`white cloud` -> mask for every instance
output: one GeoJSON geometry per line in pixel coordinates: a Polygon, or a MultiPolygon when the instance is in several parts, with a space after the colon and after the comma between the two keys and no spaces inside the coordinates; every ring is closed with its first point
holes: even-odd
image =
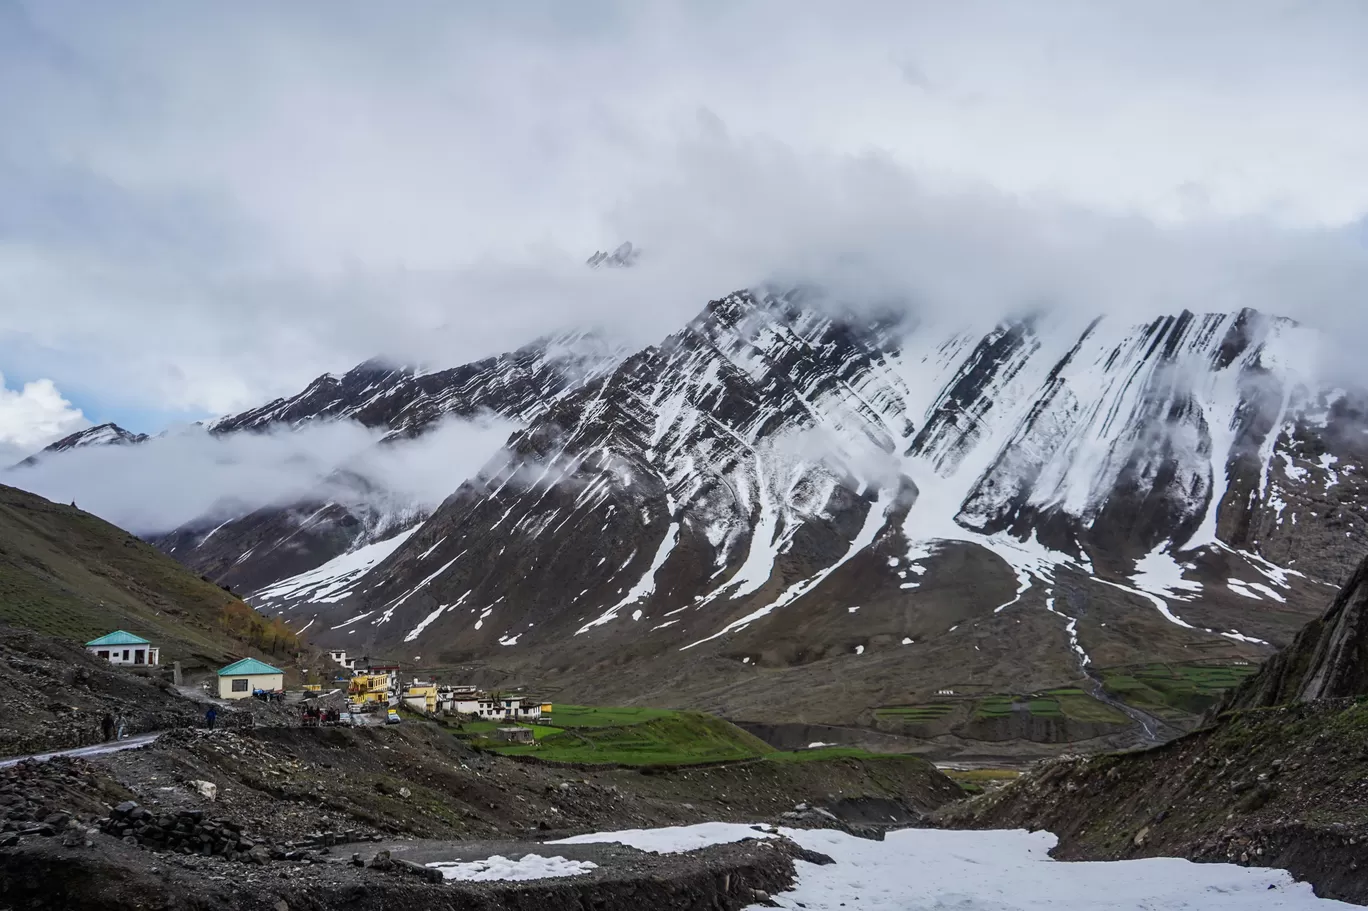
{"type": "Polygon", "coordinates": [[[193,426],[135,446],[107,446],[76,449],[0,475],[0,482],[18,486],[59,502],[75,501],[81,507],[138,534],[151,535],[169,531],[194,520],[236,517],[262,507],[315,499],[347,504],[366,503],[380,511],[431,510],[498,451],[515,426],[495,416],[473,420],[448,419],[418,439],[378,445],[383,434],[350,422],[312,423],[298,430],[215,436],[193,426]]]}
{"type": "Polygon", "coordinates": [[[64,398],[50,379],[40,379],[28,382],[18,389],[10,389],[6,384],[4,375],[0,373],[0,467],[6,467],[32,454],[46,445],[91,424],[81,411],[64,398]]]}
{"type": "Polygon", "coordinates": [[[1301,7],[1272,0],[904,3],[896,2],[594,3],[471,6],[418,0],[399,12],[359,1],[300,6],[251,1],[218,7],[133,2],[106,5],[49,0],[0,6],[0,83],[25,87],[0,99],[0,354],[12,370],[57,378],[62,388],[140,408],[238,410],[379,353],[452,364],[515,346],[560,324],[599,319],[645,343],[670,331],[709,298],[798,265],[963,309],[962,293],[1001,302],[1051,291],[1111,312],[1187,299],[1304,310],[1303,286],[1329,301],[1312,308],[1328,323],[1362,311],[1357,221],[1368,208],[1368,54],[1368,7],[1354,0],[1301,7]],[[626,238],[647,251],[638,270],[589,274],[582,259],[626,238]]]}

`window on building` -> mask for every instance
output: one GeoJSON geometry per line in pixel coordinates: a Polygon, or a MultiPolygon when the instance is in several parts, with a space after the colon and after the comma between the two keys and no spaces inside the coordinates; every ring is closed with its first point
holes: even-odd
{"type": "Polygon", "coordinates": [[[125,649],[122,653],[122,660],[126,661],[129,660],[130,655],[129,650],[125,649]]]}
{"type": "Polygon", "coordinates": [[[248,679],[242,678],[244,679],[236,679],[232,680],[231,687],[232,692],[247,692],[249,683],[248,679]]]}
{"type": "Polygon", "coordinates": [[[101,650],[97,652],[97,657],[103,659],[108,660],[110,656],[110,652],[107,650],[101,650]]]}
{"type": "Polygon", "coordinates": [[[140,649],[135,651],[134,658],[136,664],[145,664],[145,651],[140,649]]]}

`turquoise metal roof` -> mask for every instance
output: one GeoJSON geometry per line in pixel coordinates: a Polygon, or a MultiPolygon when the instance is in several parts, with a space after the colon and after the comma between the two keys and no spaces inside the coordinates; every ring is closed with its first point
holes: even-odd
{"type": "Polygon", "coordinates": [[[269,665],[254,658],[244,658],[221,669],[217,672],[217,676],[244,676],[268,674],[283,674],[282,670],[269,665]]]}
{"type": "Polygon", "coordinates": [[[123,646],[132,645],[150,645],[149,640],[122,630],[117,630],[106,635],[85,643],[87,647],[123,646]]]}

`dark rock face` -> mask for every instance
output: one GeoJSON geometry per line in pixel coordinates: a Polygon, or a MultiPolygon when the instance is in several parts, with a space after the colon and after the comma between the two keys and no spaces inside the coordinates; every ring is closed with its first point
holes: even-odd
{"type": "Polygon", "coordinates": [[[1252,708],[1368,695],[1368,559],[1364,559],[1323,617],[1305,626],[1289,646],[1271,657],[1259,673],[1231,696],[1224,708],[1252,708]]]}

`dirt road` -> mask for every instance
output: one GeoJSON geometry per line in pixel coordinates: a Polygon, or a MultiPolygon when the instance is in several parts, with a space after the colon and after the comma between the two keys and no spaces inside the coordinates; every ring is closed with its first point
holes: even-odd
{"type": "Polygon", "coordinates": [[[57,756],[80,758],[86,758],[138,748],[152,743],[164,732],[158,731],[132,736],[121,740],[101,743],[67,750],[13,757],[0,760],[0,768],[6,768],[27,760],[47,761],[57,756]]]}

